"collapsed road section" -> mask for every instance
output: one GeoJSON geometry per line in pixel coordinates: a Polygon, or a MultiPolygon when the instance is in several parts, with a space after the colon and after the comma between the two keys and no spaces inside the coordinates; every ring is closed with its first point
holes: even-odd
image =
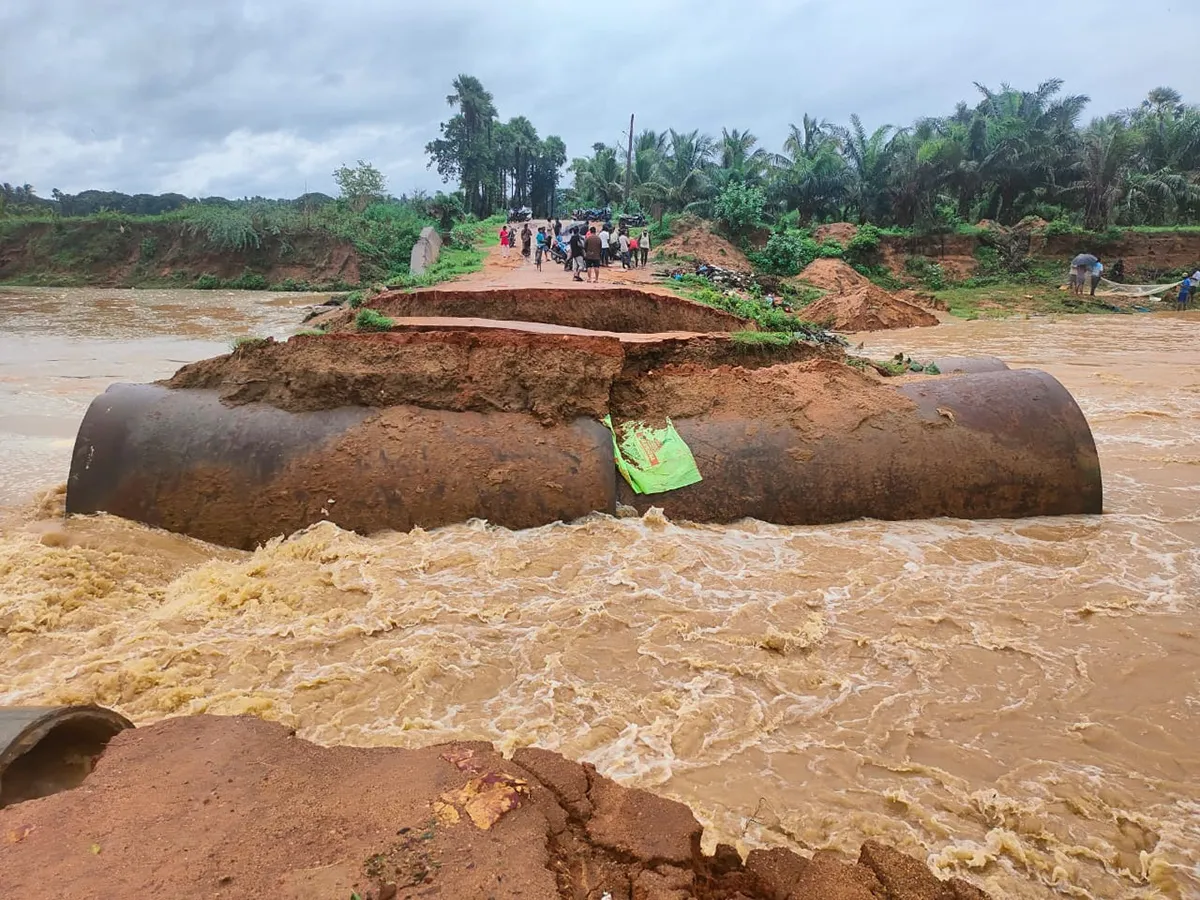
{"type": "Polygon", "coordinates": [[[511,528],[531,527],[630,506],[696,522],[729,522],[748,517],[785,525],[818,524],[861,518],[1000,518],[1101,512],[1101,471],[1088,422],[1068,392],[1046,373],[946,360],[953,375],[883,379],[855,364],[838,344],[788,335],[697,331],[709,309],[674,298],[640,295],[641,313],[623,290],[548,298],[540,311],[524,296],[510,309],[495,296],[475,304],[473,321],[461,319],[463,297],[443,305],[430,293],[391,300],[395,312],[422,318],[381,333],[336,332],[246,345],[225,356],[185,366],[171,380],[155,385],[115,385],[92,403],[79,432],[68,487],[68,513],[102,511],[242,549],[326,520],[361,533],[437,526],[478,518],[511,528]],[[676,324],[682,316],[688,327],[657,335],[643,330],[676,324]],[[590,332],[582,323],[612,327],[590,332]]]}

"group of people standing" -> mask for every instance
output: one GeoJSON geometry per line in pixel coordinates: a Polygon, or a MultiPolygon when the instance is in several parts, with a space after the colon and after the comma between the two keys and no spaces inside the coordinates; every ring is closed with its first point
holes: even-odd
{"type": "Polygon", "coordinates": [[[1095,261],[1084,264],[1080,264],[1078,257],[1073,263],[1069,271],[1069,286],[1072,293],[1081,296],[1090,283],[1090,296],[1094,297],[1103,275],[1105,267],[1098,257],[1091,257],[1095,261]]]}
{"type": "MultiPolygon", "coordinates": [[[[615,231],[610,223],[604,223],[598,228],[588,222],[573,227],[564,235],[562,222],[556,219],[551,225],[539,226],[535,235],[528,223],[524,224],[519,234],[522,255],[528,258],[532,250],[536,268],[541,271],[544,257],[557,248],[567,270],[573,273],[573,280],[582,282],[586,271],[588,281],[600,281],[600,269],[610,267],[614,260],[619,260],[623,269],[630,269],[648,265],[651,241],[648,229],[632,236],[625,227],[615,231]]],[[[505,225],[500,230],[501,255],[508,257],[518,238],[518,231],[505,225]]]]}
{"type": "MultiPolygon", "coordinates": [[[[515,227],[510,229],[507,224],[500,229],[500,242],[502,256],[506,257],[510,256],[511,250],[516,244],[518,237],[518,233],[515,227]]],[[[533,241],[533,233],[528,222],[524,223],[519,236],[522,248],[521,252],[524,257],[529,258],[531,254],[531,245],[533,241]]]]}

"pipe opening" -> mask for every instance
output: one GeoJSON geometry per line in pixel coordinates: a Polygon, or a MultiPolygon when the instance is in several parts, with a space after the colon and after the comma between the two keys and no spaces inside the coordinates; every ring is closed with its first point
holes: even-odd
{"type": "MultiPolygon", "coordinates": [[[[65,721],[53,726],[10,762],[0,773],[0,808],[48,796],[77,787],[90,775],[111,739],[124,727],[121,723],[101,718],[84,717],[65,721]]],[[[25,742],[18,738],[17,744],[25,742]]]]}

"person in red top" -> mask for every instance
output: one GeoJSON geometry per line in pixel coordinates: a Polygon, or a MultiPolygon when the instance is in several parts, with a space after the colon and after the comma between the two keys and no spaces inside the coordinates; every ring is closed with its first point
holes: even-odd
{"type": "Polygon", "coordinates": [[[638,267],[639,263],[639,246],[637,238],[631,237],[629,242],[629,246],[631,258],[631,266],[634,268],[638,267]]]}
{"type": "Polygon", "coordinates": [[[510,255],[510,251],[511,235],[506,225],[501,228],[499,235],[502,252],[502,256],[507,257],[510,255]]]}

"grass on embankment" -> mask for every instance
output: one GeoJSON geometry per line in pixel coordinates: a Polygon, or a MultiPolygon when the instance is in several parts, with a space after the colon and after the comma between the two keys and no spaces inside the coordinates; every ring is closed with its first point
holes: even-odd
{"type": "MultiPolygon", "coordinates": [[[[956,285],[932,292],[937,299],[945,303],[951,315],[968,320],[987,318],[1003,318],[1019,315],[1045,315],[1095,313],[1110,313],[1115,311],[1105,298],[1078,297],[1056,285],[1040,284],[1028,281],[1013,281],[982,285],[956,285]]],[[[1155,301],[1139,305],[1154,307],[1155,301]]]]}
{"type": "Polygon", "coordinates": [[[728,294],[703,277],[686,275],[679,280],[667,279],[667,286],[684,298],[721,310],[754,322],[762,332],[772,332],[788,334],[801,334],[814,337],[825,333],[824,329],[795,315],[765,304],[761,299],[728,294]]]}

